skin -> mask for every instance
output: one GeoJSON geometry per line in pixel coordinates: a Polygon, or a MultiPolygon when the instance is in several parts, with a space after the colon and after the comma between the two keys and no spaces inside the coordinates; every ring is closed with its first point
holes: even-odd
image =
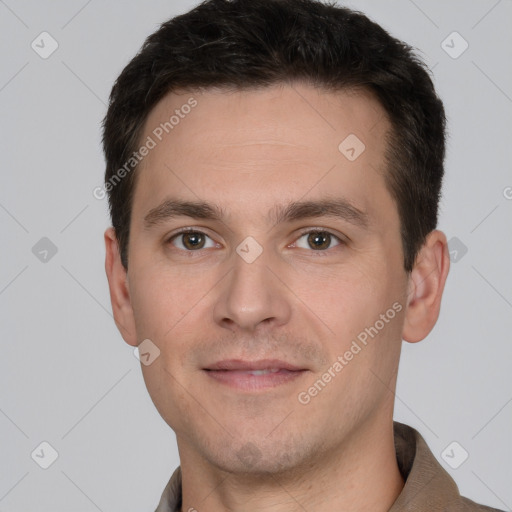
{"type": "Polygon", "coordinates": [[[199,104],[141,162],[134,198],[128,256],[128,272],[122,266],[113,229],[105,231],[106,265],[114,317],[125,342],[134,346],[149,338],[161,352],[151,365],[141,365],[148,392],[161,415],[176,433],[183,478],[183,510],[234,511],[362,510],[387,511],[405,485],[396,463],[392,427],[394,395],[402,339],[417,343],[429,333],[437,320],[449,263],[446,236],[437,229],[429,234],[411,273],[405,273],[397,207],[385,185],[385,135],[391,128],[383,109],[370,93],[362,91],[325,92],[303,83],[232,92],[213,89],[169,93],[149,114],[141,141],[193,96],[199,104]],[[222,359],[280,359],[308,370],[292,381],[268,390],[240,391],[212,379],[203,368],[222,359]],[[356,225],[347,219],[322,216],[277,223],[266,217],[269,211],[288,202],[326,198],[343,198],[367,215],[367,226],[356,225]],[[143,218],[166,198],[215,203],[225,210],[221,220],[174,217],[146,230],[143,218]],[[309,389],[349,348],[357,336],[397,302],[402,308],[307,404],[299,403],[298,394],[309,389]],[[189,236],[168,239],[182,227],[192,227],[207,235],[205,248],[187,251],[189,236]],[[351,133],[365,143],[365,151],[350,162],[337,147],[351,133]],[[264,250],[254,262],[248,264],[235,250],[250,235],[264,250]],[[311,247],[304,232],[318,227],[335,235],[319,250],[311,247]]]}

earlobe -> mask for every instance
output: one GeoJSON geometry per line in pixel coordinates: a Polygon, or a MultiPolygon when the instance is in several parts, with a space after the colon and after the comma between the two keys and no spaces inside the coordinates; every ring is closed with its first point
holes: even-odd
{"type": "Polygon", "coordinates": [[[415,264],[410,274],[406,311],[402,338],[411,343],[420,341],[426,337],[433,328],[438,319],[442,296],[450,264],[447,242],[444,233],[438,230],[433,230],[427,237],[424,244],[417,256],[415,264]]]}
{"type": "Polygon", "coordinates": [[[117,238],[114,229],[111,227],[105,231],[104,236],[106,252],[105,261],[105,269],[107,276],[114,319],[119,330],[123,338],[129,345],[138,346],[134,317],[129,292],[127,274],[126,270],[122,264],[120,256],[117,238]]]}

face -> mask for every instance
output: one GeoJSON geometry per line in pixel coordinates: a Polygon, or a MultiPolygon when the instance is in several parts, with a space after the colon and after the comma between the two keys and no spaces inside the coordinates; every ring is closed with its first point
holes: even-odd
{"type": "Polygon", "coordinates": [[[368,92],[324,92],[302,83],[242,92],[210,91],[167,95],[148,116],[142,141],[152,139],[155,143],[139,166],[132,213],[128,257],[127,290],[134,329],[123,337],[133,345],[148,339],[159,357],[142,369],[147,388],[160,414],[176,433],[181,458],[236,472],[288,471],[304,462],[312,463],[338,451],[366,428],[378,428],[391,419],[394,381],[397,371],[409,279],[404,270],[398,210],[385,185],[385,137],[391,126],[378,102],[368,92]],[[167,134],[161,127],[175,113],[172,127],[167,134]]]}

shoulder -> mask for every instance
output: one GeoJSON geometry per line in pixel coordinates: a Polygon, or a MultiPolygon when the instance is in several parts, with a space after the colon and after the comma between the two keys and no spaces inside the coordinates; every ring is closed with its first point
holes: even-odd
{"type": "Polygon", "coordinates": [[[460,511],[467,512],[505,512],[501,510],[494,508],[479,504],[465,497],[461,497],[460,499],[462,507],[460,511]]]}

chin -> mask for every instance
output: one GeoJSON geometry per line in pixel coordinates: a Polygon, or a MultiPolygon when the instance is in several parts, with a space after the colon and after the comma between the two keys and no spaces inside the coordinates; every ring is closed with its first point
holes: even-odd
{"type": "Polygon", "coordinates": [[[276,439],[271,442],[264,438],[259,440],[250,440],[234,442],[230,439],[229,447],[219,447],[216,453],[202,454],[210,463],[225,472],[240,475],[245,475],[253,477],[284,474],[288,475],[294,470],[311,464],[311,453],[304,449],[304,444],[301,440],[276,439]]]}

